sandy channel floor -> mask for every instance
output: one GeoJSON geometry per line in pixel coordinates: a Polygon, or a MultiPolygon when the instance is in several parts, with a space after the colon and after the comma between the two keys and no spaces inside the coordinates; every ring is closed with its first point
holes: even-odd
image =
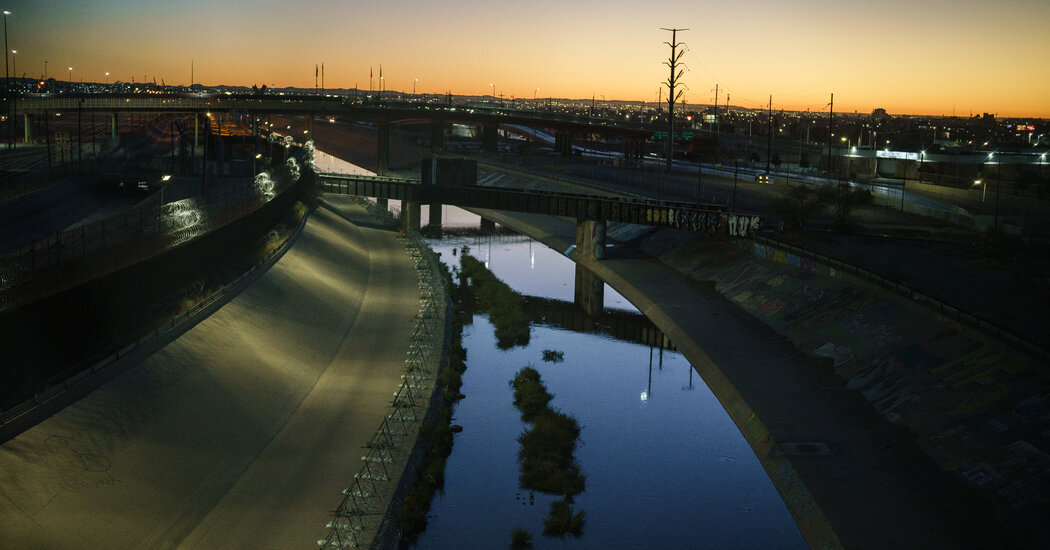
{"type": "Polygon", "coordinates": [[[313,547],[360,463],[361,449],[381,422],[400,381],[403,360],[419,301],[416,272],[393,232],[373,228],[364,213],[344,198],[330,196],[311,216],[295,245],[264,275],[209,318],[91,394],[0,447],[0,546],[26,548],[267,548],[313,547]]]}

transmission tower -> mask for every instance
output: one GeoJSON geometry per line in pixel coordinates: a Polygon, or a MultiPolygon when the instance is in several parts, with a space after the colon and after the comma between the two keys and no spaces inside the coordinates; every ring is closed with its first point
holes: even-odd
{"type": "Polygon", "coordinates": [[[668,138],[666,168],[670,173],[672,166],[674,147],[674,103],[682,96],[683,90],[675,91],[678,82],[685,70],[680,68],[680,59],[686,51],[677,49],[682,43],[676,41],[676,32],[685,31],[690,29],[665,28],[660,29],[672,32],[672,40],[664,43],[671,47],[671,56],[663,63],[670,68],[669,78],[666,83],[669,89],[668,100],[669,109],[668,116],[668,138]]]}

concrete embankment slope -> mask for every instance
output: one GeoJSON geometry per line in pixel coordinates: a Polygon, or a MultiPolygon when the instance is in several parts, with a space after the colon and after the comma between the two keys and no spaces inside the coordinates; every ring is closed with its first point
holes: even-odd
{"type": "Polygon", "coordinates": [[[391,232],[372,229],[363,213],[344,199],[330,197],[310,218],[296,244],[269,271],[220,310],[147,359],[79,401],[0,447],[0,547],[30,548],[295,548],[315,545],[358,462],[360,450],[382,420],[400,380],[405,347],[418,306],[418,287],[412,263],[391,232]]]}
{"type": "MultiPolygon", "coordinates": [[[[610,257],[599,262],[574,253],[574,259],[597,273],[633,303],[663,330],[704,378],[759,457],[812,548],[952,548],[995,547],[996,533],[985,530],[990,518],[979,516],[984,508],[974,509],[972,499],[962,498],[954,484],[901,433],[880,419],[858,392],[851,391],[789,341],[713,290],[662,262],[638,253],[619,253],[609,249],[610,257]]],[[[558,250],[566,250],[573,242],[575,227],[571,220],[483,211],[498,222],[535,237],[558,250]]]]}

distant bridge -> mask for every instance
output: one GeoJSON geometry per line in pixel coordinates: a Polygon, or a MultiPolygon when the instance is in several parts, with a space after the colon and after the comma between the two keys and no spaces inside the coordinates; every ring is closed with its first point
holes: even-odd
{"type": "Polygon", "coordinates": [[[512,125],[548,129],[554,133],[557,150],[571,155],[572,134],[598,134],[622,139],[624,156],[641,158],[644,142],[653,136],[652,129],[641,123],[538,110],[507,108],[499,106],[459,105],[409,101],[360,101],[344,97],[333,97],[278,95],[116,94],[31,94],[15,98],[15,113],[29,117],[51,112],[120,112],[271,114],[302,115],[306,117],[307,132],[312,132],[313,117],[343,117],[376,123],[379,135],[377,160],[379,174],[387,172],[389,157],[389,128],[392,123],[422,122],[431,124],[431,145],[436,150],[443,148],[445,129],[453,123],[480,126],[482,130],[482,145],[485,150],[496,151],[499,125],[512,125]]]}
{"type": "MultiPolygon", "coordinates": [[[[544,191],[486,187],[482,186],[451,186],[422,184],[417,180],[386,177],[322,173],[318,178],[323,191],[347,195],[372,197],[383,200],[394,199],[403,201],[402,214],[406,230],[418,230],[420,225],[418,204],[446,204],[470,208],[479,208],[572,217],[584,222],[619,222],[705,232],[724,237],[751,237],[760,228],[761,220],[759,216],[728,212],[723,205],[690,203],[626,197],[615,197],[544,191]]],[[[578,231],[577,247],[595,246],[593,242],[582,242],[578,231]]],[[[604,227],[600,236],[600,244],[604,247],[604,227]]]]}

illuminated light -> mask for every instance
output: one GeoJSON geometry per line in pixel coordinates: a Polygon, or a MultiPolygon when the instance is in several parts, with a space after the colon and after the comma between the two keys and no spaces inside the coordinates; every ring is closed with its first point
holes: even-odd
{"type": "Polygon", "coordinates": [[[167,182],[168,181],[171,179],[171,175],[163,175],[161,179],[161,181],[167,182]]]}

